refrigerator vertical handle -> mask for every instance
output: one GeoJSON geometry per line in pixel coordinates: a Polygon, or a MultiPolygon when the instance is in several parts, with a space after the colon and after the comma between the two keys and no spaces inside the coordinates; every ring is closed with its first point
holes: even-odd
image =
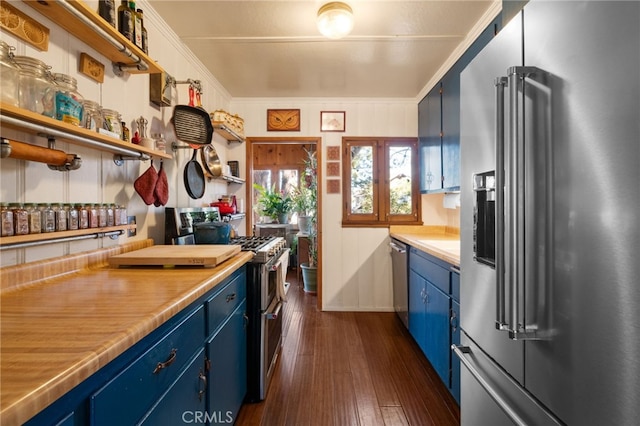
{"type": "Polygon", "coordinates": [[[495,143],[496,163],[495,177],[496,181],[495,222],[496,220],[495,253],[496,291],[496,329],[502,330],[507,326],[505,318],[505,286],[504,265],[505,261],[504,238],[504,130],[504,120],[505,116],[504,105],[504,89],[508,82],[507,77],[498,77],[495,79],[496,99],[496,127],[495,131],[496,137],[495,143]]]}
{"type": "Polygon", "coordinates": [[[508,80],[510,104],[509,143],[506,153],[507,158],[506,195],[507,226],[506,231],[507,241],[505,249],[510,255],[506,265],[506,277],[509,281],[509,314],[507,318],[509,337],[514,340],[539,339],[536,327],[528,327],[522,309],[524,305],[522,295],[525,291],[526,280],[525,275],[525,203],[526,190],[525,163],[525,143],[521,125],[522,114],[519,108],[520,93],[524,95],[524,82],[525,78],[537,73],[544,72],[536,67],[524,67],[516,66],[508,69],[508,80]]]}

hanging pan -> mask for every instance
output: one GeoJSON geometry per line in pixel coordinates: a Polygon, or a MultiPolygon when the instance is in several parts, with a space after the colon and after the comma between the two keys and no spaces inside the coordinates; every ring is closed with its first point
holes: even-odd
{"type": "Polygon", "coordinates": [[[194,90],[191,86],[189,89],[189,105],[175,105],[173,115],[171,121],[173,122],[176,138],[181,141],[187,143],[194,149],[207,145],[211,142],[214,130],[209,114],[203,109],[194,106],[193,95],[194,97],[194,90]]]}
{"type": "Polygon", "coordinates": [[[215,149],[212,145],[207,145],[200,150],[201,156],[201,160],[204,167],[204,171],[207,176],[212,178],[219,177],[222,173],[222,167],[219,158],[215,149]]]}
{"type": "Polygon", "coordinates": [[[200,164],[197,160],[197,155],[198,149],[194,149],[192,157],[185,167],[184,172],[184,182],[187,193],[193,199],[198,199],[203,197],[205,190],[205,178],[203,170],[200,164]]]}

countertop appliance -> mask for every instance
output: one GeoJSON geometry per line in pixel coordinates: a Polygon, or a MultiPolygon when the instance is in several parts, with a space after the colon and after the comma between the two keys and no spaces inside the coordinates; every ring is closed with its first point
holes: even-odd
{"type": "Polygon", "coordinates": [[[403,324],[408,328],[408,256],[406,244],[396,239],[392,238],[390,242],[392,266],[393,292],[394,309],[403,324]]]}
{"type": "Polygon", "coordinates": [[[640,304],[640,264],[637,257],[640,250],[640,161],[640,1],[532,1],[486,46],[461,74],[461,161],[462,165],[461,236],[461,347],[451,347],[462,362],[461,421],[463,425],[544,424],[590,425],[632,425],[640,419],[640,316],[637,311],[640,304]],[[473,186],[475,177],[495,170],[495,265],[473,258],[474,212],[478,201],[473,186]]]}
{"type": "Polygon", "coordinates": [[[213,222],[221,221],[221,215],[218,207],[188,207],[184,208],[178,207],[165,207],[165,245],[185,245],[195,244],[194,231],[194,223],[213,222]]]}

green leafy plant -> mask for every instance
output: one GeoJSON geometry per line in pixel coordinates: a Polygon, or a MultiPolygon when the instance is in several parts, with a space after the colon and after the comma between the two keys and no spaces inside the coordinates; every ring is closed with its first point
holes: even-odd
{"type": "Polygon", "coordinates": [[[301,177],[300,189],[305,195],[304,206],[307,212],[311,217],[311,224],[309,228],[309,267],[317,267],[318,253],[317,228],[317,193],[318,189],[317,174],[317,160],[315,151],[306,150],[307,156],[304,162],[304,168],[301,177]]]}
{"type": "Polygon", "coordinates": [[[288,215],[294,209],[293,200],[290,196],[275,190],[275,185],[268,189],[258,184],[254,184],[253,186],[258,192],[257,207],[256,205],[257,210],[262,216],[266,216],[276,220],[283,215],[288,215]]]}

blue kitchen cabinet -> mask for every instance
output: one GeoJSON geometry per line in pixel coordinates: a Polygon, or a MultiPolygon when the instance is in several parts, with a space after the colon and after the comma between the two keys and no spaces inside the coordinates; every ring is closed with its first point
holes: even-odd
{"type": "Polygon", "coordinates": [[[409,331],[456,401],[460,402],[460,364],[456,357],[452,355],[450,348],[452,344],[460,342],[460,331],[458,326],[459,310],[459,274],[453,271],[450,264],[411,246],[409,257],[409,331]]]}
{"type": "Polygon", "coordinates": [[[178,424],[195,423],[204,418],[213,419],[212,409],[230,410],[234,418],[223,417],[221,423],[233,423],[246,393],[246,337],[245,322],[246,300],[246,266],[242,266],[222,282],[148,335],[27,422],[27,426],[52,425],[70,426],[132,424],[178,424]],[[207,336],[215,335],[215,345],[207,336]],[[217,368],[218,373],[210,373],[217,368]]]}
{"type": "Polygon", "coordinates": [[[494,37],[501,25],[500,14],[479,36],[443,77],[419,103],[418,108],[418,132],[420,148],[420,189],[422,193],[433,193],[459,190],[461,181],[460,166],[460,73],[490,40],[494,37]]]}
{"type": "Polygon", "coordinates": [[[423,352],[426,352],[426,327],[427,323],[426,318],[426,280],[415,271],[411,269],[409,271],[409,308],[408,317],[409,331],[423,352]]]}
{"type": "Polygon", "coordinates": [[[247,358],[246,301],[242,301],[223,326],[207,344],[208,359],[207,363],[208,369],[208,412],[210,416],[215,418],[218,423],[232,423],[237,417],[247,391],[247,358]]]}

